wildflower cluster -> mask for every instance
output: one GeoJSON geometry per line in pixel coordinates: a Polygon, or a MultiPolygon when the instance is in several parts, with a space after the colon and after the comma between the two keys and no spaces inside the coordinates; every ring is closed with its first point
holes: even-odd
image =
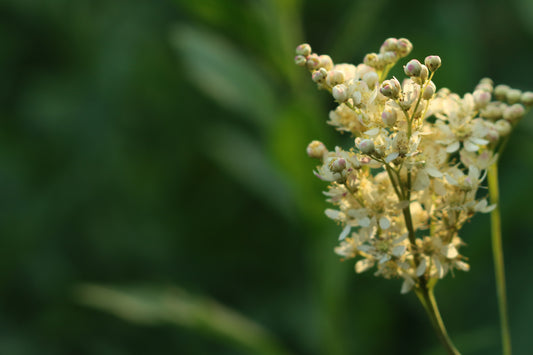
{"type": "Polygon", "coordinates": [[[335,64],[329,56],[315,54],[307,43],[296,47],[295,64],[308,68],[318,88],[329,91],[338,105],[329,115],[329,123],[341,132],[349,132],[355,137],[354,146],[348,150],[337,147],[330,151],[319,141],[312,141],[307,148],[308,155],[321,161],[315,172],[320,179],[330,182],[326,195],[335,208],[326,210],[326,215],[341,225],[340,245],[334,250],[344,258],[358,258],[354,268],[358,274],[376,266],[375,276],[403,279],[402,294],[436,281],[455,269],[468,270],[467,258],[459,253],[463,242],[459,234],[461,227],[477,212],[486,213],[494,208],[479,191],[489,166],[498,158],[497,150],[519,120],[524,116],[526,107],[533,105],[533,92],[525,92],[502,85],[495,86],[489,78],[482,79],[473,92],[460,96],[445,88],[438,90],[432,80],[442,61],[435,55],[425,57],[424,64],[413,58],[403,67],[406,78],[401,82],[395,78],[385,80],[389,71],[398,60],[409,55],[413,47],[410,40],[390,38],[382,44],[379,53],[366,54],[362,65],[335,64]]]}

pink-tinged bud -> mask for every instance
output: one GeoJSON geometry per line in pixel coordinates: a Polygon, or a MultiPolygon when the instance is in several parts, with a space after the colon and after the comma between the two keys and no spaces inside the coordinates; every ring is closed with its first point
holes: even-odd
{"type": "Polygon", "coordinates": [[[381,94],[385,96],[393,99],[397,99],[399,96],[401,88],[399,81],[395,78],[389,80],[385,80],[382,84],[380,90],[381,94]]]}
{"type": "Polygon", "coordinates": [[[422,95],[423,99],[428,100],[430,100],[433,96],[435,94],[436,88],[435,84],[431,81],[430,81],[425,88],[422,95]]]}
{"type": "Polygon", "coordinates": [[[407,76],[412,77],[418,77],[420,74],[422,67],[421,63],[418,60],[414,59],[410,61],[404,66],[404,71],[407,76]]]}
{"type": "Polygon", "coordinates": [[[397,49],[398,39],[394,38],[391,37],[391,38],[386,39],[380,48],[380,52],[382,53],[389,52],[395,52],[397,49]]]}
{"type": "Polygon", "coordinates": [[[400,57],[404,57],[408,55],[412,50],[413,46],[411,42],[408,39],[404,38],[400,38],[397,43],[397,49],[396,51],[400,57]]]}
{"type": "Polygon", "coordinates": [[[503,113],[503,118],[511,122],[512,123],[517,121],[524,116],[525,112],[525,109],[523,105],[519,104],[513,104],[505,109],[503,113]]]}
{"type": "Polygon", "coordinates": [[[360,151],[364,154],[371,154],[375,151],[375,147],[373,141],[369,139],[365,139],[360,142],[358,147],[360,151]]]}
{"type": "Polygon", "coordinates": [[[532,106],[533,104],[533,92],[528,92],[530,91],[522,93],[520,100],[522,104],[523,104],[526,106],[532,106]]]}
{"type": "Polygon", "coordinates": [[[296,54],[299,55],[306,57],[311,54],[311,47],[309,44],[305,43],[304,44],[300,44],[300,45],[296,47],[296,54]]]}
{"type": "Polygon", "coordinates": [[[322,142],[316,140],[314,141],[313,141],[308,145],[306,150],[309,157],[316,159],[323,159],[323,158],[328,152],[327,148],[326,147],[322,142]]]}
{"type": "Polygon", "coordinates": [[[296,55],[294,59],[296,65],[301,66],[305,66],[307,62],[307,60],[304,56],[300,55],[296,55]]]}
{"type": "Polygon", "coordinates": [[[348,93],[348,89],[345,84],[340,84],[333,87],[332,92],[334,99],[340,103],[346,102],[347,101],[349,97],[348,93]]]}
{"type": "Polygon", "coordinates": [[[325,81],[328,74],[326,70],[324,68],[320,68],[319,70],[314,71],[312,75],[312,79],[315,83],[320,84],[324,82],[325,81]]]}
{"type": "Polygon", "coordinates": [[[388,51],[381,54],[381,60],[386,64],[391,64],[395,63],[398,59],[398,56],[396,52],[390,51],[388,51]]]}
{"type": "Polygon", "coordinates": [[[346,169],[346,160],[343,158],[334,158],[329,162],[328,166],[331,171],[335,173],[339,173],[346,169]]]}
{"type": "Polygon", "coordinates": [[[340,84],[344,83],[345,79],[344,74],[342,71],[337,70],[333,70],[329,72],[328,71],[326,81],[329,86],[333,87],[340,84]]]}
{"type": "Polygon", "coordinates": [[[425,64],[427,67],[431,72],[435,72],[441,65],[441,59],[440,57],[435,55],[430,55],[432,56],[427,56],[425,59],[425,64]]]}
{"type": "Polygon", "coordinates": [[[390,108],[386,108],[383,112],[381,116],[382,117],[382,121],[388,126],[392,126],[396,123],[397,117],[396,111],[394,109],[390,108]]]}
{"type": "Polygon", "coordinates": [[[319,68],[320,66],[320,59],[318,55],[313,53],[307,57],[307,68],[310,70],[315,70],[319,68]]]}
{"type": "Polygon", "coordinates": [[[477,109],[484,108],[487,106],[491,99],[491,96],[490,92],[485,91],[481,90],[475,90],[473,94],[474,102],[477,109]]]}
{"type": "Polygon", "coordinates": [[[319,56],[320,62],[320,66],[321,68],[325,68],[328,71],[332,69],[333,67],[333,62],[330,56],[328,55],[321,55],[319,56]]]}

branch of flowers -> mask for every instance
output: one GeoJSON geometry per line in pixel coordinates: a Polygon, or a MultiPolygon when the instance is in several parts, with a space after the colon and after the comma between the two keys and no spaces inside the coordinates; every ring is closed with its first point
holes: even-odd
{"type": "Polygon", "coordinates": [[[511,340],[507,304],[506,288],[501,228],[501,219],[499,203],[498,170],[498,162],[494,162],[488,169],[488,183],[490,199],[492,204],[496,204],[496,208],[491,213],[491,231],[494,266],[500,319],[500,323],[503,355],[511,355],[511,340]]]}

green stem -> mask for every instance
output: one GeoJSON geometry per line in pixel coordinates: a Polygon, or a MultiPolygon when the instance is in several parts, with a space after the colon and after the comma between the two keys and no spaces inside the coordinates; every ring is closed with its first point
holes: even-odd
{"type": "Polygon", "coordinates": [[[442,344],[450,355],[460,355],[460,352],[456,348],[448,335],[438,308],[434,295],[433,287],[428,287],[427,283],[421,281],[421,285],[416,288],[415,292],[425,309],[427,314],[438,337],[442,344]]]}
{"type": "Polygon", "coordinates": [[[491,213],[491,231],[494,265],[498,303],[500,318],[500,322],[502,342],[502,355],[511,355],[511,341],[507,305],[506,287],[504,265],[502,242],[501,223],[501,219],[499,203],[498,170],[497,162],[488,167],[488,184],[491,204],[496,204],[496,208],[491,213]]]}

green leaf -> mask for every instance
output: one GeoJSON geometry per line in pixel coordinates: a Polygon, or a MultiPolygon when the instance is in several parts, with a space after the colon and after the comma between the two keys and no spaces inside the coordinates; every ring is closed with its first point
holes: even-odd
{"type": "Polygon", "coordinates": [[[192,295],[181,289],[174,287],[139,287],[126,289],[90,284],[81,284],[75,290],[75,296],[80,303],[115,315],[128,321],[143,325],[155,325],[168,323],[189,328],[222,338],[255,354],[288,355],[289,353],[269,332],[256,322],[221,304],[209,298],[192,295]]]}
{"type": "Polygon", "coordinates": [[[173,29],[171,33],[171,41],[183,60],[184,67],[177,69],[189,76],[191,83],[200,88],[203,92],[224,107],[240,112],[242,117],[250,119],[259,124],[266,124],[275,116],[276,100],[274,91],[270,83],[261,73],[254,61],[221,37],[215,34],[192,27],[182,26],[173,29]]]}

